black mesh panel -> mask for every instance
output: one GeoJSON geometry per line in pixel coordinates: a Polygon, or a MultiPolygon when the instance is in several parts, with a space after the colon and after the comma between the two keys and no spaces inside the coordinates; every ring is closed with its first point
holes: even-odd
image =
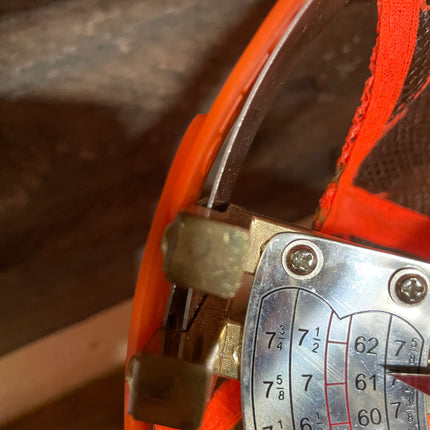
{"type": "Polygon", "coordinates": [[[392,118],[407,108],[405,116],[382,138],[362,164],[354,181],[355,185],[359,186],[373,193],[382,193],[382,196],[396,203],[426,215],[430,216],[430,85],[422,90],[430,75],[430,11],[421,14],[417,44],[409,73],[406,79],[404,88],[392,116],[392,118]]]}

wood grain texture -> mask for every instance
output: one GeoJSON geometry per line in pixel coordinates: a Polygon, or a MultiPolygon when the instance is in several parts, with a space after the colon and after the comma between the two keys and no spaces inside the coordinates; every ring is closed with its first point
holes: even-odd
{"type": "Polygon", "coordinates": [[[110,373],[116,368],[123,366],[126,354],[128,331],[132,302],[129,300],[92,316],[85,320],[49,335],[1,357],[0,362],[0,426],[30,411],[49,403],[62,396],[110,373]]]}
{"type": "Polygon", "coordinates": [[[1,286],[0,317],[0,355],[41,336],[65,326],[132,296],[136,271],[136,253],[143,245],[170,161],[187,124],[196,113],[206,109],[214,91],[220,84],[270,6],[271,2],[240,1],[215,4],[209,1],[186,0],[171,2],[126,0],[122,1],[75,1],[55,2],[46,8],[4,16],[0,24],[1,71],[0,76],[0,282],[1,286]]]}
{"type": "Polygon", "coordinates": [[[123,382],[124,376],[123,369],[117,369],[107,376],[92,382],[86,386],[59,399],[43,408],[29,413],[11,423],[2,426],[2,430],[117,430],[121,430],[123,426],[123,382]]]}

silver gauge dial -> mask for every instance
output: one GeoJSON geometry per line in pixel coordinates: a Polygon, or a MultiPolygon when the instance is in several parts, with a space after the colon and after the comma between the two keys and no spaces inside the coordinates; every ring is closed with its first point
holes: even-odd
{"type": "Polygon", "coordinates": [[[267,246],[256,274],[245,324],[242,364],[242,397],[245,428],[257,430],[320,430],[385,429],[406,430],[427,429],[424,394],[393,378],[390,373],[392,369],[408,367],[419,369],[427,365],[429,328],[425,321],[430,310],[430,302],[426,297],[413,307],[401,304],[390,296],[390,280],[397,271],[407,267],[425,277],[430,273],[429,265],[389,254],[319,238],[286,233],[275,237],[267,246]],[[296,248],[301,241],[315,248],[314,255],[323,260],[313,276],[308,273],[302,278],[288,272],[286,250],[296,248]]]}

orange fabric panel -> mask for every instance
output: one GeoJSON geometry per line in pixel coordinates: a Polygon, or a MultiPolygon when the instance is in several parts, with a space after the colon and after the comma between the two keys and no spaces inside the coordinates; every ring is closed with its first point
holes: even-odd
{"type": "Polygon", "coordinates": [[[329,186],[320,202],[321,209],[315,226],[325,233],[358,238],[394,249],[400,249],[422,257],[430,257],[429,239],[430,235],[430,219],[386,200],[380,195],[373,195],[353,185],[353,181],[359,167],[376,143],[387,131],[390,118],[402,90],[404,81],[408,73],[415,48],[419,19],[421,0],[403,0],[379,1],[378,39],[372,56],[370,68],[373,74],[366,83],[361,105],[357,110],[341,156],[338,162],[338,179],[329,186]]]}
{"type": "Polygon", "coordinates": [[[242,418],[241,409],[240,384],[239,381],[230,380],[223,383],[217,390],[211,400],[205,414],[201,429],[208,430],[225,430],[230,429],[236,425],[242,418]]]}

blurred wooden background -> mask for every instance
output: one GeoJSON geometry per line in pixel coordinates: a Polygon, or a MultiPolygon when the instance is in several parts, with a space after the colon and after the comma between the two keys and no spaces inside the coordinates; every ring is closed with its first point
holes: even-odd
{"type": "MultiPolygon", "coordinates": [[[[181,137],[194,115],[207,110],[239,55],[274,2],[267,0],[54,0],[3,0],[0,4],[0,382],[7,373],[9,383],[0,390],[0,426],[6,430],[43,429],[122,429],[123,357],[129,310],[139,259],[167,170],[181,137]],[[58,348],[67,342],[68,368],[59,354],[58,364],[68,371],[56,374],[50,348],[58,348]],[[108,334],[111,326],[120,327],[114,336],[99,342],[90,336],[98,337],[105,321],[108,334]],[[84,372],[86,355],[91,356],[94,371],[84,372]],[[6,409],[6,398],[16,406],[16,414],[6,409]],[[40,394],[42,389],[51,394],[45,398],[40,394]]],[[[243,170],[233,200],[253,210],[290,222],[312,213],[331,174],[361,94],[376,33],[376,2],[352,0],[298,61],[288,83],[279,96],[260,131],[243,170]]]]}

